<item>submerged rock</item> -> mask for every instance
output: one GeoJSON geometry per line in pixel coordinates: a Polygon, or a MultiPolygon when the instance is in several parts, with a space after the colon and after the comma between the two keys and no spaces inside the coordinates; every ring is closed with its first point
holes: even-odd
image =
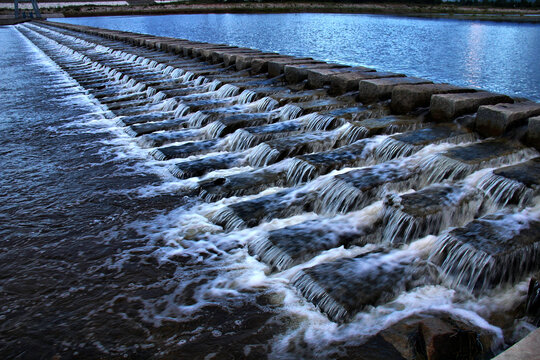
{"type": "Polygon", "coordinates": [[[529,287],[527,296],[526,307],[526,313],[532,323],[536,326],[540,326],[540,273],[536,273],[531,279],[529,283],[529,287]]]}
{"type": "Polygon", "coordinates": [[[415,359],[436,360],[459,359],[490,359],[493,355],[492,347],[496,346],[495,335],[487,330],[458,319],[449,314],[443,313],[423,313],[410,316],[396,323],[378,334],[395,347],[405,359],[411,360],[415,359]]]}

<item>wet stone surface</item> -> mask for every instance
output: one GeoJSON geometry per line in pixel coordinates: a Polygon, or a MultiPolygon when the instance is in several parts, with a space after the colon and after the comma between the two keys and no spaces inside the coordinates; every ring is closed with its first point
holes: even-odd
{"type": "Polygon", "coordinates": [[[538,270],[538,264],[536,260],[540,251],[537,234],[540,229],[540,222],[536,220],[527,221],[520,218],[520,213],[512,214],[503,213],[484,216],[470,223],[464,227],[453,230],[445,237],[441,239],[440,252],[434,252],[436,258],[452,281],[472,289],[492,288],[498,284],[510,282],[533,270],[538,270]]]}
{"type": "MultiPolygon", "coordinates": [[[[10,44],[0,58],[8,67],[1,75],[0,87],[14,96],[0,102],[2,164],[0,230],[4,244],[0,249],[0,354],[7,358],[139,358],[218,359],[227,358],[438,359],[449,353],[466,359],[487,355],[483,348],[496,351],[526,335],[524,281],[537,269],[539,216],[534,190],[537,152],[513,140],[483,140],[457,124],[474,127],[474,114],[453,124],[431,124],[426,107],[434,94],[462,93],[444,99],[482,99],[483,93],[444,84],[402,85],[419,80],[359,67],[353,68],[254,50],[51,23],[32,23],[0,31],[10,44]],[[364,107],[358,100],[359,82],[368,79],[379,88],[382,100],[364,107]],[[20,52],[31,59],[21,71],[20,52]]],[[[530,126],[514,137],[530,139],[535,129],[530,126]]]]}
{"type": "Polygon", "coordinates": [[[494,174],[513,180],[517,181],[529,187],[536,187],[540,186],[540,158],[535,158],[523,163],[506,167],[501,168],[494,171],[494,174]]]}
{"type": "Polygon", "coordinates": [[[407,288],[411,288],[429,282],[430,276],[424,264],[415,260],[413,255],[389,261],[393,254],[375,252],[358,257],[342,259],[312,267],[300,272],[295,280],[295,286],[299,287],[306,297],[312,301],[337,321],[342,321],[353,316],[364,307],[389,301],[400,292],[407,288]],[[415,261],[415,266],[410,266],[413,261],[415,261]]]}

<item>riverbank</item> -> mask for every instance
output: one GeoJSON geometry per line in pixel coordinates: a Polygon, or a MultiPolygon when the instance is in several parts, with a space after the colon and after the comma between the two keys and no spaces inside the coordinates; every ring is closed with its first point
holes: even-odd
{"type": "MultiPolygon", "coordinates": [[[[477,7],[460,6],[444,4],[445,5],[366,4],[311,2],[277,3],[203,3],[199,2],[165,3],[141,3],[133,5],[109,6],[90,5],[47,8],[47,2],[41,2],[40,6],[44,15],[53,14],[69,17],[132,15],[192,14],[197,13],[300,13],[304,12],[378,14],[400,16],[432,18],[441,18],[494,21],[528,22],[536,23],[540,22],[540,9],[524,9],[477,7]]],[[[2,10],[4,14],[10,10],[2,10]]]]}

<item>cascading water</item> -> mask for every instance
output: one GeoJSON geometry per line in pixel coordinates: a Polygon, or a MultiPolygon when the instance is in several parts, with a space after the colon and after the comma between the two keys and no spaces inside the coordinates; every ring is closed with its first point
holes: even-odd
{"type": "MultiPolygon", "coordinates": [[[[422,116],[388,116],[387,104],[380,103],[381,109],[368,112],[348,96],[326,100],[324,92],[285,87],[281,78],[267,80],[235,69],[224,69],[193,59],[39,23],[19,26],[17,30],[87,91],[108,120],[106,127],[122,145],[110,139],[108,145],[126,152],[103,161],[123,161],[133,155],[143,165],[122,167],[120,173],[140,179],[148,177],[141,169],[160,174],[161,179],[150,184],[109,190],[101,207],[115,209],[118,220],[137,207],[143,213],[164,200],[169,208],[151,213],[156,217],[144,222],[135,214],[132,222],[119,226],[138,241],[133,247],[122,249],[91,269],[88,277],[113,278],[127,294],[106,295],[107,303],[83,315],[100,331],[107,327],[95,323],[120,314],[139,348],[149,342],[166,353],[217,340],[245,345],[240,356],[246,356],[262,342],[269,344],[263,350],[285,357],[304,346],[313,356],[335,357],[337,348],[350,355],[346,347],[361,338],[358,353],[368,352],[361,346],[376,334],[413,315],[440,314],[472,324],[498,347],[505,325],[492,315],[516,306],[523,296],[522,281],[539,268],[540,246],[535,234],[538,230],[538,152],[519,143],[503,140],[480,140],[475,133],[451,124],[428,124],[422,116]],[[144,283],[132,283],[125,270],[144,265],[145,272],[129,275],[144,283]],[[124,191],[129,201],[118,204],[111,196],[124,191]],[[483,304],[496,298],[506,299],[479,311],[483,304]]],[[[103,195],[83,195],[74,204],[94,202],[103,195]]],[[[121,355],[123,349],[106,344],[101,346],[112,356],[121,355]]],[[[111,227],[98,234],[101,239],[117,229],[111,227]]],[[[74,286],[57,298],[80,291],[74,286]]],[[[97,164],[78,164],[82,168],[91,168],[97,164]]],[[[513,324],[505,328],[505,333],[513,333],[513,324]]],[[[93,329],[90,339],[101,336],[93,329]]],[[[98,224],[114,223],[112,217],[98,224]]]]}

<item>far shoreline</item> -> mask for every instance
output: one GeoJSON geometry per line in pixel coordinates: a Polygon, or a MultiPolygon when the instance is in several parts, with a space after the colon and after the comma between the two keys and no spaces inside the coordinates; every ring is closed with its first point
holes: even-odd
{"type": "Polygon", "coordinates": [[[196,14],[223,13],[267,14],[276,13],[333,13],[382,15],[423,18],[507,22],[530,23],[540,23],[540,9],[526,8],[501,8],[462,6],[443,4],[439,5],[403,4],[372,4],[317,2],[271,3],[273,2],[223,3],[180,2],[176,3],[117,6],[97,6],[87,5],[74,7],[72,6],[61,9],[55,8],[48,9],[43,6],[48,2],[41,2],[43,16],[48,18],[63,17],[78,17],[148,15],[196,14]]]}

